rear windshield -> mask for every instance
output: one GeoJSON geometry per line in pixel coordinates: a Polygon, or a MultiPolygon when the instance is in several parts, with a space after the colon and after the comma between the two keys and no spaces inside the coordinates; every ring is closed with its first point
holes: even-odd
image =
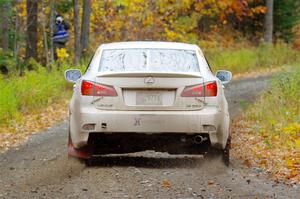
{"type": "Polygon", "coordinates": [[[196,52],[192,50],[163,49],[108,49],[103,51],[100,63],[99,71],[102,72],[144,71],[150,71],[173,72],[199,72],[199,67],[197,59],[196,52]]]}

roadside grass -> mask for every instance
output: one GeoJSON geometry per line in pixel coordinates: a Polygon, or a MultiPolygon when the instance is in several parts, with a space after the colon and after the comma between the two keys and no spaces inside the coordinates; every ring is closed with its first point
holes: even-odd
{"type": "Polygon", "coordinates": [[[291,181],[296,181],[300,182],[300,62],[294,70],[276,75],[271,82],[270,88],[263,92],[263,93],[256,103],[250,107],[243,116],[234,122],[234,138],[233,149],[238,156],[245,160],[245,164],[264,168],[279,179],[287,179],[291,181]]]}
{"type": "Polygon", "coordinates": [[[6,76],[0,74],[0,126],[8,126],[15,125],[23,119],[24,115],[29,115],[27,114],[33,113],[37,110],[43,109],[50,105],[58,102],[62,100],[70,97],[72,88],[72,84],[68,83],[64,78],[64,71],[67,67],[68,64],[63,64],[60,68],[60,70],[57,70],[57,66],[49,73],[46,68],[39,65],[35,66],[35,69],[31,71],[25,70],[23,76],[20,76],[13,73],[6,76]]]}
{"type": "Polygon", "coordinates": [[[54,70],[53,72],[49,73],[44,68],[40,68],[36,71],[26,71],[24,76],[20,77],[18,76],[14,76],[6,78],[2,76],[0,78],[0,124],[6,124],[19,119],[25,114],[34,111],[35,109],[39,109],[59,100],[66,97],[69,92],[65,92],[68,86],[63,78],[63,72],[54,70]]]}
{"type": "Polygon", "coordinates": [[[223,69],[229,70],[233,73],[236,74],[255,71],[259,71],[267,69],[271,69],[276,67],[280,67],[284,65],[293,65],[300,62],[300,52],[296,50],[285,44],[278,44],[273,46],[262,44],[257,47],[231,48],[222,49],[224,48],[218,48],[206,49],[205,53],[210,64],[214,70],[223,69]]]}

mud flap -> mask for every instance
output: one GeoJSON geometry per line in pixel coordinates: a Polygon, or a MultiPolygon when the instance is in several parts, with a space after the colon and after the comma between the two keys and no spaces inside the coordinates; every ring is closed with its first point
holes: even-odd
{"type": "Polygon", "coordinates": [[[73,145],[70,135],[69,133],[68,140],[68,155],[71,156],[76,157],[82,159],[87,159],[91,158],[92,153],[90,148],[88,147],[83,147],[79,149],[76,149],[73,145]]]}
{"type": "Polygon", "coordinates": [[[223,151],[223,158],[222,156],[225,165],[228,167],[230,163],[230,156],[231,140],[231,136],[228,137],[230,138],[228,138],[226,146],[224,150],[223,151]]]}

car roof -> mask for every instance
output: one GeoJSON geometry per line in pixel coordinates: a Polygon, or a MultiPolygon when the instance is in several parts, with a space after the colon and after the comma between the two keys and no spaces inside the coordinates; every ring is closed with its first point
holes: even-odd
{"type": "Polygon", "coordinates": [[[193,50],[196,50],[200,48],[197,45],[193,44],[182,43],[176,42],[170,42],[150,41],[129,41],[127,42],[117,42],[104,44],[100,45],[100,48],[105,49],[119,49],[138,48],[146,48],[173,49],[193,50]]]}

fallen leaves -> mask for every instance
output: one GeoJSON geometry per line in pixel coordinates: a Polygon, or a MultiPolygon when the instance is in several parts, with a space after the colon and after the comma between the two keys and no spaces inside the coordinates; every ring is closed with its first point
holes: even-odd
{"type": "Polygon", "coordinates": [[[271,68],[262,68],[258,70],[254,71],[250,71],[237,74],[234,74],[234,79],[240,79],[252,77],[264,76],[265,74],[265,76],[276,73],[277,72],[284,70],[288,70],[286,68],[280,67],[273,67],[271,68]]]}
{"type": "Polygon", "coordinates": [[[171,182],[168,180],[163,180],[162,185],[164,188],[171,188],[171,182]]]}
{"type": "Polygon", "coordinates": [[[214,185],[215,183],[215,181],[211,180],[209,180],[208,183],[208,185],[214,185]]]}
{"type": "Polygon", "coordinates": [[[67,108],[68,100],[63,100],[59,102],[51,105],[42,109],[37,110],[33,113],[24,114],[20,122],[12,124],[8,126],[4,126],[0,127],[0,152],[3,152],[7,150],[12,147],[15,147],[19,145],[23,142],[27,140],[30,135],[35,134],[44,130],[50,127],[56,123],[62,121],[67,118],[68,109],[67,108]]]}
{"type": "MultiPolygon", "coordinates": [[[[282,137],[275,135],[272,137],[261,134],[254,130],[249,131],[249,127],[254,126],[244,115],[234,121],[232,127],[233,131],[232,132],[233,141],[232,148],[233,156],[240,158],[244,160],[243,164],[248,167],[255,167],[264,169],[268,173],[274,176],[275,179],[286,180],[292,182],[296,182],[300,183],[300,161],[299,138],[295,140],[294,134],[290,133],[284,137],[282,137]]],[[[295,129],[294,126],[289,128],[291,131],[295,129]]]]}

